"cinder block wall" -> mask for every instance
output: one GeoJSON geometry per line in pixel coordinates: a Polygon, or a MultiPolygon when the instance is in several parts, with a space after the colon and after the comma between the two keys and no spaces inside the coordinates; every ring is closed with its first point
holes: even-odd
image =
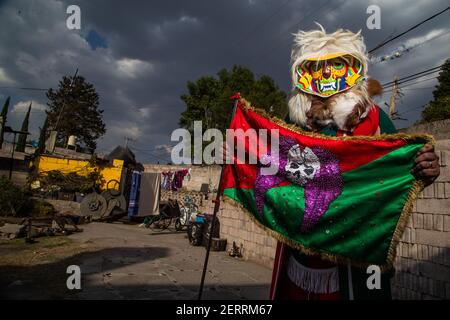
{"type": "Polygon", "coordinates": [[[160,172],[175,171],[185,169],[191,169],[191,180],[184,179],[183,184],[183,189],[190,191],[200,191],[201,185],[205,183],[210,185],[210,191],[217,189],[219,180],[221,167],[219,166],[191,166],[173,165],[151,164],[144,164],[144,172],[160,172]]]}
{"type": "Polygon", "coordinates": [[[437,151],[440,156],[441,176],[421,193],[414,206],[412,215],[404,234],[402,240],[397,248],[397,258],[395,262],[396,273],[391,283],[394,299],[450,299],[450,150],[437,151]]]}
{"type": "MultiPolygon", "coordinates": [[[[261,228],[249,218],[248,214],[231,203],[222,201],[218,215],[220,223],[220,236],[227,239],[227,250],[231,249],[233,240],[239,248],[242,243],[242,255],[245,260],[251,260],[255,262],[266,266],[272,269],[274,260],[277,241],[269,235],[261,228]]],[[[214,203],[210,200],[204,200],[200,211],[213,214],[214,203]]]]}

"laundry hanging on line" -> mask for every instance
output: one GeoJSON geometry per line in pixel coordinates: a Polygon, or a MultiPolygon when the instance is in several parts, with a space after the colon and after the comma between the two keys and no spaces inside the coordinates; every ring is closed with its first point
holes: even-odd
{"type": "Polygon", "coordinates": [[[140,188],[141,173],[138,171],[133,171],[132,174],[130,192],[128,210],[128,217],[130,218],[137,215],[138,211],[139,190],[140,188]]]}
{"type": "Polygon", "coordinates": [[[161,173],[142,173],[141,176],[140,186],[140,190],[139,207],[137,216],[141,217],[159,214],[159,208],[161,189],[161,173]]]}
{"type": "Polygon", "coordinates": [[[162,189],[176,191],[182,188],[183,182],[185,178],[189,181],[190,181],[191,177],[191,169],[181,169],[183,170],[174,171],[170,171],[162,172],[162,180],[161,185],[162,189]]]}
{"type": "Polygon", "coordinates": [[[136,217],[140,217],[159,214],[159,208],[161,188],[161,173],[142,173],[138,171],[133,171],[130,192],[130,199],[128,209],[128,218],[136,217]]]}

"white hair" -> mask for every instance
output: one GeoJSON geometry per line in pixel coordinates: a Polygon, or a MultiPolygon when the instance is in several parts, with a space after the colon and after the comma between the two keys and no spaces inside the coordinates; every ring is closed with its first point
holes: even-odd
{"type": "MultiPolygon", "coordinates": [[[[361,30],[356,33],[349,30],[339,29],[332,33],[327,34],[324,28],[319,23],[315,23],[319,26],[320,30],[300,31],[294,35],[294,43],[291,54],[291,77],[293,89],[291,97],[288,103],[289,107],[289,115],[292,121],[303,127],[308,127],[307,124],[306,114],[309,110],[311,106],[311,96],[297,89],[296,87],[298,80],[297,68],[307,60],[313,58],[319,58],[328,54],[339,53],[350,55],[359,60],[362,67],[362,75],[367,74],[368,68],[368,56],[362,35],[361,30]]],[[[348,94],[353,96],[357,92],[362,95],[361,100],[368,99],[367,88],[366,81],[362,81],[340,95],[348,94]]],[[[355,101],[354,97],[351,100],[355,101]]]]}

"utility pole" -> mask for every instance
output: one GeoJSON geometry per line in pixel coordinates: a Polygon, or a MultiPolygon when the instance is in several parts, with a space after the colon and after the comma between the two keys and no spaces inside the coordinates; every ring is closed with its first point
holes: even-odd
{"type": "Polygon", "coordinates": [[[398,93],[398,78],[397,76],[394,78],[390,101],[389,108],[389,115],[392,120],[395,116],[396,110],[395,112],[396,104],[396,100],[398,93]]]}
{"type": "Polygon", "coordinates": [[[134,139],[126,136],[124,137],[125,143],[125,148],[129,147],[128,146],[128,142],[130,141],[133,142],[137,141],[134,139]]]}

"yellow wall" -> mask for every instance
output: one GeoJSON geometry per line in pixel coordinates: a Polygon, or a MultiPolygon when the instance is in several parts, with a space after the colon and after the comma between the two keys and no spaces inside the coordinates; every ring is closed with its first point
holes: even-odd
{"type": "MultiPolygon", "coordinates": [[[[120,182],[123,168],[123,160],[113,160],[113,165],[100,166],[92,167],[88,161],[84,160],[67,159],[49,156],[39,156],[35,163],[39,174],[45,173],[53,170],[57,170],[65,174],[72,172],[74,172],[82,176],[86,176],[97,168],[100,172],[105,182],[102,186],[102,189],[106,189],[107,182],[114,179],[120,182]]],[[[111,183],[109,187],[118,187],[111,183]]]]}

